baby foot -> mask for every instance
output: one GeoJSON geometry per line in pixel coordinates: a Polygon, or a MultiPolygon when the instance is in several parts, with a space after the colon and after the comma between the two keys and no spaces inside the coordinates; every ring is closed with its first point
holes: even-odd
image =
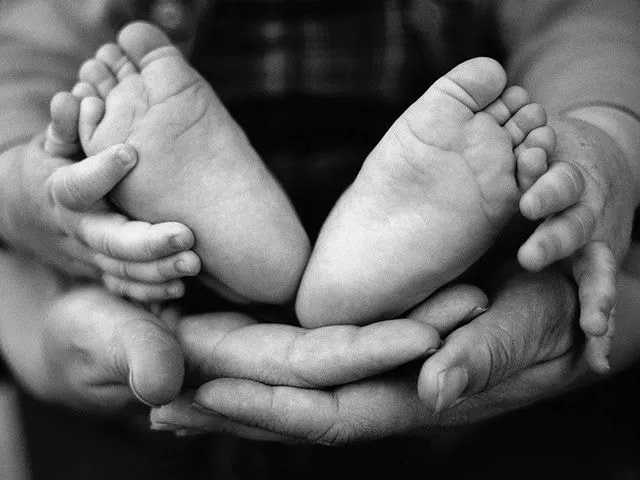
{"type": "Polygon", "coordinates": [[[81,143],[86,153],[91,155],[118,143],[128,143],[139,151],[139,163],[114,191],[113,200],[133,218],[153,222],[173,220],[186,224],[193,230],[196,240],[195,250],[203,261],[204,269],[212,276],[209,280],[231,295],[235,293],[246,299],[269,303],[280,303],[289,300],[295,291],[308,256],[308,239],[287,197],[208,84],[188,63],[162,32],[152,25],[140,22],[129,25],[119,33],[118,44],[106,44],[81,69],[75,93],[85,97],[81,104],[79,132],[81,143]]]}
{"type": "Polygon", "coordinates": [[[505,88],[506,74],[499,64],[488,58],[477,58],[459,65],[439,80],[397,120],[366,160],[358,176],[336,205],[323,227],[301,284],[296,307],[301,324],[308,327],[331,323],[365,323],[385,318],[393,318],[420,302],[435,290],[461,274],[487,250],[505,224],[517,210],[520,194],[546,171],[546,160],[553,145],[554,132],[546,125],[546,114],[540,105],[531,103],[525,90],[518,87],[505,88]]]}

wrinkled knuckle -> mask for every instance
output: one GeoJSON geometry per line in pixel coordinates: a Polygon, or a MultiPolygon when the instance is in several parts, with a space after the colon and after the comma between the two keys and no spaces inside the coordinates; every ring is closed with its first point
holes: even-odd
{"type": "Polygon", "coordinates": [[[104,234],[101,240],[101,245],[102,253],[110,257],[115,257],[115,250],[113,238],[110,235],[104,234]]]}
{"type": "Polygon", "coordinates": [[[178,272],[176,270],[173,262],[156,262],[155,269],[154,269],[157,279],[165,281],[172,280],[178,276],[178,272]]]}
{"type": "Polygon", "coordinates": [[[483,344],[489,365],[489,377],[487,381],[491,379],[495,380],[505,378],[508,374],[514,362],[519,362],[519,354],[516,342],[508,332],[502,328],[496,326],[495,328],[489,329],[485,335],[483,344]]]}
{"type": "Polygon", "coordinates": [[[60,170],[57,170],[46,180],[45,187],[47,194],[47,200],[50,206],[57,206],[60,202],[60,170]]]}
{"type": "Polygon", "coordinates": [[[311,439],[313,443],[325,446],[335,447],[344,446],[352,442],[353,435],[350,428],[349,428],[342,422],[339,421],[332,424],[313,438],[311,439]]]}
{"type": "Polygon", "coordinates": [[[571,236],[574,241],[576,247],[584,244],[591,237],[595,223],[595,219],[591,212],[587,209],[585,209],[578,212],[574,212],[567,215],[566,219],[568,223],[571,236]]]}
{"type": "Polygon", "coordinates": [[[562,251],[563,242],[559,235],[555,233],[551,233],[543,240],[539,243],[539,247],[545,259],[553,260],[557,259],[560,255],[562,251]]]}
{"type": "Polygon", "coordinates": [[[161,246],[157,240],[155,235],[153,235],[150,229],[144,241],[146,253],[150,258],[160,258],[162,255],[162,250],[161,246]]]}
{"type": "Polygon", "coordinates": [[[119,276],[123,278],[132,278],[132,276],[131,265],[127,262],[123,261],[119,261],[116,268],[119,276]]]}
{"type": "Polygon", "coordinates": [[[573,197],[580,196],[584,190],[584,180],[582,174],[572,165],[564,162],[558,169],[559,188],[568,192],[573,197]]]}

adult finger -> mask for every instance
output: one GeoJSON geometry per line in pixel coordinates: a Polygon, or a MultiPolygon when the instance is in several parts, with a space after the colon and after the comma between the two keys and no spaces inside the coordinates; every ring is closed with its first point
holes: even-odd
{"type": "Polygon", "coordinates": [[[510,281],[497,297],[491,308],[487,312],[468,324],[456,330],[446,338],[444,346],[424,363],[418,382],[418,394],[427,406],[437,413],[446,409],[459,399],[482,391],[532,364],[553,358],[565,352],[571,345],[573,310],[575,306],[566,300],[573,297],[570,285],[563,277],[549,273],[534,275],[522,275],[510,281]]]}
{"type": "Polygon", "coordinates": [[[85,211],[90,209],[97,201],[102,199],[130,172],[137,162],[137,153],[133,147],[126,145],[117,145],[79,162],[62,167],[55,172],[49,180],[49,190],[53,199],[65,207],[77,211],[85,211]]]}
{"type": "Polygon", "coordinates": [[[323,387],[347,383],[390,370],[413,360],[424,358],[440,346],[440,338],[435,329],[424,322],[406,319],[381,322],[362,327],[344,325],[324,327],[311,330],[287,325],[269,324],[256,324],[251,318],[235,313],[218,313],[185,318],[178,326],[178,336],[183,346],[187,360],[206,380],[218,377],[246,378],[269,384],[311,387],[323,387]]]}
{"type": "Polygon", "coordinates": [[[157,260],[181,251],[188,250],[194,245],[195,239],[190,229],[184,225],[176,222],[168,222],[157,224],[151,224],[147,222],[131,221],[122,215],[105,213],[94,213],[81,216],[78,221],[77,229],[78,235],[83,241],[97,252],[111,258],[134,262],[147,262],[157,260]]]}
{"type": "Polygon", "coordinates": [[[252,440],[263,441],[292,442],[293,438],[260,429],[251,427],[235,422],[224,417],[198,408],[194,408],[193,403],[194,392],[184,392],[180,397],[169,404],[164,406],[153,408],[150,413],[151,430],[181,432],[186,430],[195,433],[229,433],[252,440]]]}
{"type": "Polygon", "coordinates": [[[242,379],[221,379],[210,381],[199,388],[194,398],[194,405],[205,412],[225,417],[240,424],[268,431],[307,442],[329,445],[341,445],[356,440],[368,440],[412,431],[428,423],[430,416],[415,394],[415,377],[407,378],[398,376],[369,379],[343,386],[333,390],[320,390],[281,386],[273,386],[242,379]]]}
{"type": "Polygon", "coordinates": [[[445,287],[434,294],[412,310],[406,317],[413,319],[423,321],[436,328],[441,337],[444,337],[462,324],[468,322],[487,311],[489,303],[487,296],[482,290],[475,286],[463,284],[456,284],[445,287]]]}

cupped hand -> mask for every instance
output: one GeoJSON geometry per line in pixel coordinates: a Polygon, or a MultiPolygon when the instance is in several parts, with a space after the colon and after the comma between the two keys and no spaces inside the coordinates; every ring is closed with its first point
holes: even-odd
{"type": "MultiPolygon", "coordinates": [[[[565,277],[557,273],[531,274],[518,273],[502,283],[489,310],[464,325],[468,320],[486,307],[486,299],[477,292],[464,296],[457,290],[453,296],[446,290],[430,299],[412,313],[413,319],[434,326],[446,339],[444,345],[424,362],[420,371],[416,362],[394,370],[398,363],[377,360],[378,370],[366,369],[350,355],[352,363],[343,363],[340,369],[325,369],[326,357],[306,356],[304,362],[294,357],[265,372],[256,365],[246,365],[228,372],[216,370],[214,379],[175,402],[152,412],[152,421],[156,428],[178,429],[183,432],[225,431],[252,438],[310,442],[333,445],[394,435],[428,431],[431,426],[468,422],[510,410],[552,394],[582,371],[573,361],[575,300],[572,287],[565,277]],[[322,372],[322,382],[314,384],[296,382],[302,364],[306,373],[322,372]],[[347,369],[352,369],[351,383],[342,384],[347,369]],[[292,371],[298,371],[295,378],[290,376],[292,371]]],[[[216,350],[216,366],[232,359],[232,353],[216,350]]],[[[184,344],[202,348],[203,343],[192,337],[183,337],[184,344]]],[[[278,335],[268,337],[269,349],[280,343],[278,335]]],[[[345,344],[336,343],[337,352],[345,353],[345,344]]],[[[215,330],[217,324],[211,322],[207,328],[215,330]]]]}

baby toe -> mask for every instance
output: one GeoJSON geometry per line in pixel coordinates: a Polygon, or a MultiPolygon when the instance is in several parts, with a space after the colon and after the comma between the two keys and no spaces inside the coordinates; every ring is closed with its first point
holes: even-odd
{"type": "Polygon", "coordinates": [[[86,97],[81,101],[80,108],[80,112],[78,128],[80,138],[82,143],[85,147],[90,144],[93,135],[104,115],[105,111],[105,102],[101,99],[97,97],[86,97]]]}
{"type": "Polygon", "coordinates": [[[538,104],[532,103],[526,105],[520,109],[505,123],[504,127],[510,135],[514,146],[520,145],[531,132],[537,128],[544,126],[547,120],[544,108],[538,104]]]}
{"type": "Polygon", "coordinates": [[[546,125],[545,126],[537,128],[530,132],[522,143],[513,150],[516,156],[526,149],[531,148],[541,148],[550,156],[554,154],[557,143],[557,138],[554,129],[546,125]]]}
{"type": "Polygon", "coordinates": [[[87,97],[99,97],[98,91],[91,85],[85,82],[78,82],[71,91],[72,94],[80,100],[87,97]]]}
{"type": "Polygon", "coordinates": [[[179,54],[179,51],[174,47],[166,34],[159,28],[147,22],[135,22],[125,27],[118,36],[118,44],[135,65],[141,70],[158,57],[166,53],[173,54],[179,54]]]}
{"type": "Polygon", "coordinates": [[[125,54],[119,46],[113,43],[109,43],[102,46],[96,53],[95,58],[103,63],[111,72],[114,77],[119,81],[121,81],[128,76],[138,73],[138,70],[125,54]]]}
{"type": "Polygon", "coordinates": [[[104,99],[117,84],[117,79],[109,69],[103,62],[96,59],[89,59],[81,67],[79,73],[79,78],[81,82],[84,82],[94,87],[100,97],[104,99]]]}
{"type": "Polygon", "coordinates": [[[517,177],[520,190],[524,192],[528,190],[547,170],[547,154],[543,149],[535,147],[533,148],[527,148],[517,155],[517,177]]]}

